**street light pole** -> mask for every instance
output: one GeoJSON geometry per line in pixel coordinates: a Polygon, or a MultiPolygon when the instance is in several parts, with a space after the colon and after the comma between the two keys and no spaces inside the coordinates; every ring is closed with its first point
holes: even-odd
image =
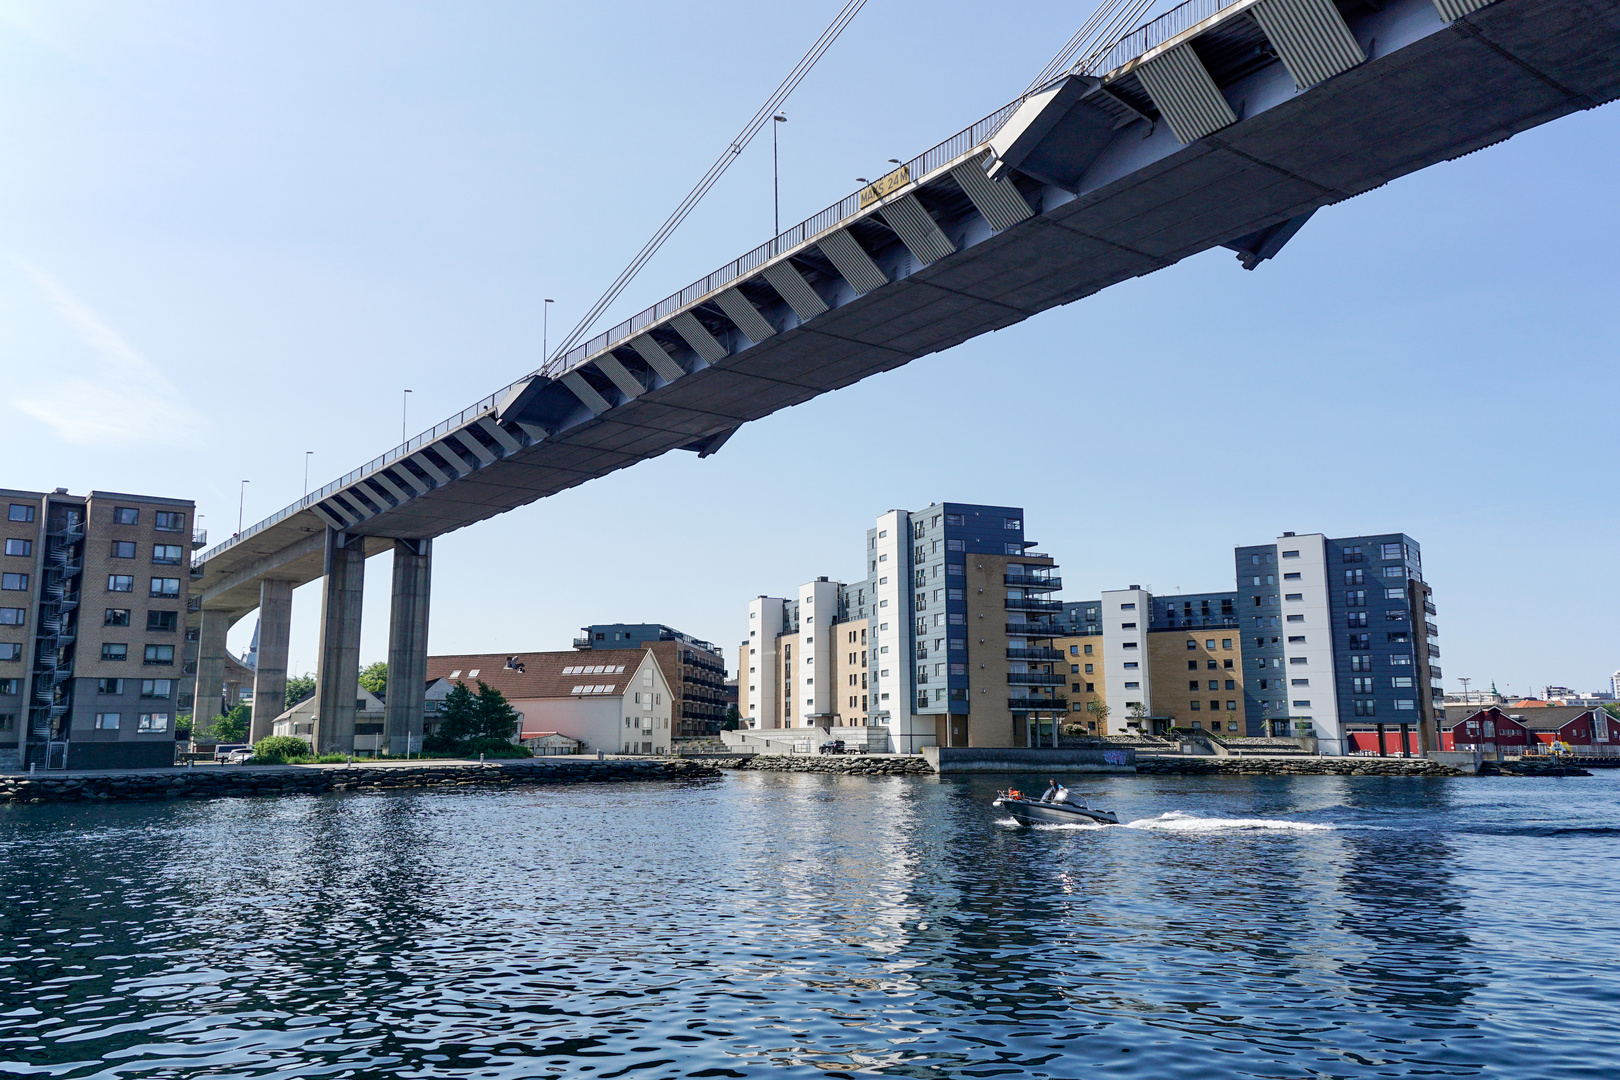
{"type": "Polygon", "coordinates": [[[549,307],[555,300],[547,298],[543,300],[543,336],[542,359],[543,365],[549,361],[548,348],[548,329],[549,307]]]}
{"type": "Polygon", "coordinates": [[[773,255],[775,251],[775,237],[780,234],[779,206],[779,177],[777,129],[779,124],[787,121],[785,114],[775,114],[772,125],[773,140],[773,255]]]}
{"type": "Polygon", "coordinates": [[[303,495],[307,496],[309,492],[309,480],[308,482],[310,460],[313,451],[305,451],[303,495]]]}
{"type": "Polygon", "coordinates": [[[408,397],[413,391],[409,389],[404,389],[402,396],[402,437],[401,446],[408,442],[407,429],[408,397]]]}
{"type": "Polygon", "coordinates": [[[238,529],[236,535],[240,536],[243,526],[243,515],[245,504],[245,487],[250,481],[246,479],[240,480],[239,493],[239,516],[238,529]]]}

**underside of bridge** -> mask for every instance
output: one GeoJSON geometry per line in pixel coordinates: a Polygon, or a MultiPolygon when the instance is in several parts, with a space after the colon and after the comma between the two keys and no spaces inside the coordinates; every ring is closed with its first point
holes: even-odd
{"type": "MultiPolygon", "coordinates": [[[[361,566],[368,556],[391,548],[411,572],[395,576],[390,662],[409,672],[426,649],[428,546],[430,539],[677,448],[708,456],[742,424],[1222,245],[1249,269],[1274,256],[1315,211],[1436,163],[1473,152],[1540,124],[1620,97],[1620,0],[1196,0],[1131,33],[1106,56],[1106,69],[1072,73],[1013,103],[833,206],[572,352],[198,557],[192,569],[198,710],[219,699],[226,626],[302,583],[324,577],[317,745],[333,750],[353,744],[361,566]]],[[[284,687],[286,618],[261,619],[261,652],[280,634],[283,663],[261,668],[254,701],[279,702],[284,687]]],[[[405,747],[409,737],[389,700],[389,741],[405,747]]]]}

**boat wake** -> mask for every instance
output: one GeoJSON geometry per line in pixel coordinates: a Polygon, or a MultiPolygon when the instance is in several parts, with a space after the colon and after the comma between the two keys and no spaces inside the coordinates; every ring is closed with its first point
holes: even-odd
{"type": "Polygon", "coordinates": [[[1141,830],[1192,833],[1236,831],[1282,831],[1305,832],[1334,831],[1335,825],[1260,818],[1208,818],[1175,811],[1127,823],[1123,827],[1141,830]]]}

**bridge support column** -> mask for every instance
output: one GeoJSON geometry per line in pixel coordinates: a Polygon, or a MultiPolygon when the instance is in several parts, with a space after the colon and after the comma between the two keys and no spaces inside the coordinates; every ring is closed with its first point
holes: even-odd
{"type": "Polygon", "coordinates": [[[1387,756],[1386,732],[1383,723],[1375,724],[1378,743],[1378,756],[1383,757],[1387,756]]]}
{"type": "Polygon", "coordinates": [[[234,621],[229,612],[205,609],[201,613],[196,655],[196,675],[193,698],[193,732],[205,725],[221,712],[227,651],[226,637],[230,624],[234,621]]]}
{"type": "Polygon", "coordinates": [[[291,598],[295,582],[279,579],[264,579],[260,584],[258,651],[253,684],[252,724],[250,737],[253,744],[271,735],[273,721],[285,708],[285,692],[290,631],[291,598]]]}
{"type": "Polygon", "coordinates": [[[1410,725],[1403,722],[1400,726],[1401,750],[1400,757],[1406,758],[1411,756],[1410,749],[1410,725]]]}
{"type": "Polygon", "coordinates": [[[394,544],[385,729],[390,755],[400,757],[421,750],[424,720],[425,689],[431,570],[431,539],[396,540],[394,544]]]}
{"type": "Polygon", "coordinates": [[[326,543],[319,642],[316,701],[315,746],[320,753],[351,753],[354,748],[365,559],[363,538],[328,529],[326,543]]]}

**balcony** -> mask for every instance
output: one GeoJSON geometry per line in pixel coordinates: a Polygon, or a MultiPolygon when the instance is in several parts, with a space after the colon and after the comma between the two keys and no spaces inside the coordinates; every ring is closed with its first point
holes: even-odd
{"type": "Polygon", "coordinates": [[[1006,651],[1006,658],[1010,660],[1035,661],[1052,661],[1064,659],[1064,654],[1060,649],[1046,647],[1024,648],[1009,647],[1006,651]]]}
{"type": "Polygon", "coordinates": [[[1033,672],[1008,672],[1007,677],[1007,682],[1012,685],[1035,686],[1062,686],[1068,681],[1065,675],[1033,672]]]}
{"type": "Polygon", "coordinates": [[[1011,587],[1018,587],[1043,591],[1054,591],[1062,588],[1062,581],[1060,577],[1054,576],[1038,576],[1007,574],[1004,577],[1004,585],[1011,587]]]}
{"type": "Polygon", "coordinates": [[[1010,623],[1005,626],[1006,633],[1013,636],[1017,636],[1050,639],[1062,635],[1063,631],[1057,626],[1047,623],[1010,623]]]}
{"type": "Polygon", "coordinates": [[[1033,711],[1044,712],[1068,712],[1068,701],[1066,697],[1041,698],[1008,698],[1008,707],[1014,711],[1029,712],[1033,711]]]}
{"type": "Polygon", "coordinates": [[[1438,637],[1438,627],[1432,623],[1424,622],[1426,637],[1438,637]]]}
{"type": "Polygon", "coordinates": [[[572,647],[579,650],[589,650],[591,647],[591,637],[587,636],[572,638],[572,647]]]}
{"type": "Polygon", "coordinates": [[[1433,602],[1425,601],[1423,605],[1423,609],[1427,615],[1433,616],[1437,616],[1437,610],[1433,602]]]}
{"type": "Polygon", "coordinates": [[[191,544],[193,551],[207,546],[207,539],[208,535],[206,529],[193,529],[191,544]]]}
{"type": "Polygon", "coordinates": [[[1062,601],[1030,598],[1005,599],[1005,609],[1012,611],[1024,611],[1060,613],[1063,609],[1062,601]]]}
{"type": "Polygon", "coordinates": [[[1429,670],[1431,678],[1438,680],[1442,678],[1442,672],[1439,666],[1431,665],[1429,670]]]}

